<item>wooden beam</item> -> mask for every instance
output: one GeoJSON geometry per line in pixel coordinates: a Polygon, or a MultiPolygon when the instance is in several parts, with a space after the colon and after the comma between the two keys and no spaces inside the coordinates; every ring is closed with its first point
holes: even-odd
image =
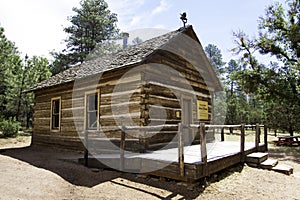
{"type": "Polygon", "coordinates": [[[198,129],[198,130],[200,134],[200,146],[201,150],[200,148],[201,154],[201,161],[202,161],[204,166],[203,167],[203,175],[206,176],[207,174],[206,175],[207,161],[207,157],[206,140],[206,135],[205,124],[203,123],[201,123],[198,129]]]}
{"type": "Polygon", "coordinates": [[[245,148],[245,126],[243,123],[241,126],[241,135],[240,148],[241,158],[241,162],[244,162],[245,148]]]}
{"type": "Polygon", "coordinates": [[[121,136],[120,147],[120,171],[123,171],[124,170],[125,158],[124,160],[125,146],[125,139],[126,135],[125,128],[126,127],[122,126],[121,136]]]}
{"type": "Polygon", "coordinates": [[[206,125],[207,128],[240,128],[241,125],[206,125]]]}
{"type": "Polygon", "coordinates": [[[180,171],[180,176],[184,176],[185,172],[184,174],[184,145],[182,129],[182,125],[180,122],[178,125],[178,159],[180,171]]]}
{"type": "Polygon", "coordinates": [[[259,147],[259,143],[260,131],[260,126],[257,122],[256,126],[255,139],[255,147],[258,152],[259,147]]]}
{"type": "Polygon", "coordinates": [[[225,141],[224,132],[224,127],[222,127],[221,130],[221,140],[222,142],[225,141]]]}
{"type": "Polygon", "coordinates": [[[85,166],[88,166],[88,158],[89,160],[88,155],[89,155],[88,146],[88,132],[86,129],[83,134],[84,134],[84,140],[85,144],[84,151],[84,156],[85,166]]]}
{"type": "Polygon", "coordinates": [[[268,135],[267,130],[268,129],[267,125],[264,125],[264,139],[265,151],[268,151],[268,140],[267,142],[268,138],[267,140],[268,135]]]}

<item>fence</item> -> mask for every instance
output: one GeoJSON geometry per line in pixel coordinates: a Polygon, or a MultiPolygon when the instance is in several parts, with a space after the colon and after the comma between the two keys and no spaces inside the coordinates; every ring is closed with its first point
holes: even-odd
{"type": "MultiPolygon", "coordinates": [[[[259,148],[260,138],[261,132],[261,128],[263,128],[264,136],[264,144],[266,152],[268,148],[267,139],[267,126],[258,124],[254,125],[247,125],[243,124],[239,125],[207,125],[203,123],[198,124],[184,125],[179,122],[177,131],[178,137],[178,162],[180,170],[180,176],[184,176],[185,166],[184,161],[184,149],[183,128],[196,130],[196,131],[200,136],[200,144],[201,160],[204,166],[203,168],[205,171],[208,161],[207,156],[206,137],[207,133],[207,129],[221,129],[221,141],[224,142],[225,140],[225,129],[240,129],[240,154],[241,156],[240,161],[243,162],[245,155],[244,156],[245,148],[245,128],[255,128],[255,148],[258,152],[259,148]]],[[[120,143],[120,170],[124,170],[125,155],[126,133],[127,130],[138,130],[146,132],[150,130],[158,130],[166,126],[165,124],[160,126],[147,126],[143,127],[137,126],[123,126],[122,129],[120,143]]],[[[85,165],[88,166],[89,150],[88,152],[89,139],[88,135],[89,131],[84,131],[85,146],[85,150],[84,155],[85,165]]],[[[173,126],[175,125],[166,125],[168,126],[173,126]]]]}

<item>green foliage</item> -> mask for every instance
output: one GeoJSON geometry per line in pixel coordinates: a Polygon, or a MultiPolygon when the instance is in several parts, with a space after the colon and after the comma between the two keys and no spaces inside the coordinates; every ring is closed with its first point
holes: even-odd
{"type": "Polygon", "coordinates": [[[13,43],[6,39],[3,28],[0,28],[0,78],[0,117],[4,117],[5,119],[9,119],[11,117],[16,117],[16,120],[20,122],[27,126],[29,125],[29,121],[32,115],[33,111],[33,94],[24,93],[25,90],[48,78],[51,74],[48,68],[49,63],[47,59],[45,58],[34,56],[31,58],[25,57],[25,60],[22,60],[16,48],[13,43]]]}
{"type": "Polygon", "coordinates": [[[3,136],[6,137],[16,137],[18,136],[18,132],[20,128],[20,123],[15,120],[17,119],[9,117],[11,118],[7,119],[9,120],[2,120],[0,123],[0,131],[1,131],[3,136]]]}
{"type": "Polygon", "coordinates": [[[222,74],[225,72],[224,65],[227,63],[223,62],[223,60],[221,51],[216,45],[210,44],[209,45],[205,47],[205,51],[206,55],[208,58],[216,73],[219,77],[221,81],[222,79],[222,74]]]}
{"type": "MultiPolygon", "coordinates": [[[[238,54],[242,54],[242,59],[243,67],[237,72],[235,77],[239,85],[243,88],[246,93],[255,95],[259,100],[263,101],[262,109],[265,111],[263,118],[272,128],[289,131],[292,136],[294,131],[300,130],[300,120],[299,116],[300,110],[300,78],[299,74],[300,64],[300,10],[300,4],[299,0],[288,0],[286,8],[282,5],[278,3],[268,6],[266,10],[265,16],[261,17],[259,23],[259,36],[251,40],[243,33],[239,33],[235,34],[236,42],[239,46],[234,50],[238,54]],[[273,57],[273,61],[267,65],[259,63],[254,54],[256,50],[261,54],[273,57]]],[[[263,114],[259,114],[260,119],[263,114]]]]}
{"type": "Polygon", "coordinates": [[[213,119],[213,123],[216,124],[223,124],[225,123],[226,111],[227,106],[226,101],[226,93],[222,91],[222,92],[215,93],[213,102],[214,100],[213,114],[214,112],[213,119]]]}
{"type": "MultiPolygon", "coordinates": [[[[206,55],[209,60],[209,61],[217,75],[220,81],[224,81],[223,75],[225,71],[224,64],[225,66],[225,62],[223,62],[222,54],[220,49],[215,45],[211,44],[209,44],[209,45],[205,47],[205,51],[206,55]]],[[[225,92],[221,92],[215,93],[214,98],[214,109],[213,113],[214,113],[213,119],[213,123],[216,124],[224,124],[225,122],[226,110],[227,106],[226,101],[226,97],[227,97],[225,92]]]]}
{"type": "Polygon", "coordinates": [[[18,54],[18,52],[13,42],[9,41],[6,37],[4,33],[4,28],[0,27],[0,81],[0,116],[5,116],[7,117],[12,115],[13,114],[7,107],[8,100],[6,94],[15,87],[17,83],[15,81],[15,75],[19,73],[19,69],[21,65],[21,60],[18,54]]]}
{"type": "Polygon", "coordinates": [[[50,53],[51,55],[54,59],[54,61],[49,65],[49,69],[50,69],[52,75],[55,75],[69,68],[70,58],[69,60],[69,55],[65,54],[61,52],[54,52],[54,51],[50,53]]]}
{"type": "MultiPolygon", "coordinates": [[[[106,46],[105,41],[113,39],[118,38],[119,34],[119,31],[116,26],[117,19],[117,15],[109,10],[107,3],[103,0],[80,0],[80,8],[72,8],[76,15],[69,17],[69,21],[71,22],[71,26],[64,28],[64,30],[69,36],[66,40],[67,48],[61,52],[52,52],[52,56],[53,56],[55,60],[50,67],[53,74],[60,72],[78,63],[82,63],[87,57],[90,53],[103,52],[102,48],[106,46]],[[98,49],[94,49],[97,45],[101,45],[98,49]]],[[[116,45],[112,43],[110,47],[111,48],[116,45]]]]}
{"type": "Polygon", "coordinates": [[[143,42],[143,41],[140,37],[136,37],[132,40],[132,44],[135,45],[136,45],[143,42]]]}
{"type": "Polygon", "coordinates": [[[106,41],[105,41],[100,44],[99,44],[87,55],[86,60],[90,60],[99,57],[101,57],[108,54],[115,53],[120,50],[122,49],[121,45],[117,44],[116,41],[112,41],[108,40],[106,41]]]}

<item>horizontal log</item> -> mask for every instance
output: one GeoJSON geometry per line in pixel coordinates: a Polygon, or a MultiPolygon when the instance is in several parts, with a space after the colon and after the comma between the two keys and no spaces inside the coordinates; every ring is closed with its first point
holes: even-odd
{"type": "MultiPolygon", "coordinates": [[[[164,143],[172,141],[175,136],[176,136],[177,132],[178,131],[159,131],[161,132],[156,132],[152,133],[152,137],[149,137],[147,140],[150,145],[153,144],[164,143]]],[[[147,134],[151,135],[151,131],[150,133],[147,134]]]]}
{"type": "Polygon", "coordinates": [[[171,99],[158,98],[156,95],[156,97],[152,96],[149,96],[148,103],[151,105],[160,105],[165,107],[174,108],[179,108],[181,107],[179,101],[176,99],[173,100],[171,99]]]}
{"type": "Polygon", "coordinates": [[[199,98],[211,98],[211,95],[209,94],[207,94],[200,89],[199,88],[191,87],[189,86],[191,85],[185,85],[186,88],[182,87],[182,85],[174,85],[162,83],[161,82],[157,80],[158,81],[149,81],[150,84],[161,86],[167,88],[168,88],[174,92],[175,93],[182,94],[182,93],[194,95],[198,97],[199,98]]]}
{"type": "Polygon", "coordinates": [[[41,110],[49,110],[50,112],[51,106],[51,100],[50,100],[46,102],[35,102],[34,110],[36,111],[41,110]]]}
{"type": "Polygon", "coordinates": [[[100,115],[102,116],[116,114],[128,114],[133,113],[140,112],[140,108],[141,108],[140,104],[139,104],[135,102],[128,102],[130,103],[121,105],[123,104],[112,105],[104,106],[100,106],[100,115]]]}
{"type": "Polygon", "coordinates": [[[73,98],[67,99],[62,100],[62,109],[74,108],[79,107],[83,107],[84,105],[84,97],[79,97],[81,98],[77,98],[71,99],[73,98]]]}
{"type": "Polygon", "coordinates": [[[34,119],[41,118],[50,118],[50,112],[52,111],[48,110],[35,110],[33,115],[34,119]]]}
{"type": "Polygon", "coordinates": [[[34,134],[34,136],[40,135],[42,136],[49,135],[47,136],[63,137],[79,137],[79,134],[75,131],[70,131],[58,132],[42,131],[35,131],[34,134]]]}
{"type": "MultiPolygon", "coordinates": [[[[203,76],[207,76],[206,70],[201,70],[201,73],[197,70],[191,65],[185,62],[184,64],[175,62],[178,61],[178,57],[176,58],[170,59],[169,60],[167,55],[164,55],[164,56],[161,60],[160,64],[162,64],[173,68],[175,70],[172,72],[180,72],[184,78],[192,82],[194,82],[205,86],[211,84],[213,84],[208,80],[206,80],[206,83],[202,77],[203,76]]],[[[169,68],[157,68],[157,70],[155,70],[155,67],[150,67],[149,65],[148,69],[150,69],[150,73],[148,70],[146,74],[155,73],[155,72],[159,74],[165,74],[164,72],[169,68]]],[[[179,76],[175,74],[170,72],[170,70],[169,69],[167,73],[171,76],[179,76]]]]}
{"type": "MultiPolygon", "coordinates": [[[[115,118],[112,117],[108,118],[100,119],[100,125],[103,126],[116,126],[121,124],[122,123],[118,118],[118,117],[115,118]]],[[[134,124],[135,125],[140,125],[140,119],[141,121],[140,117],[132,117],[130,118],[131,120],[134,124]]],[[[123,124],[126,125],[130,125],[128,124],[123,124]]]]}
{"type": "MultiPolygon", "coordinates": [[[[158,52],[160,53],[155,55],[151,58],[150,63],[157,63],[164,64],[168,66],[170,66],[176,69],[177,70],[179,69],[187,72],[190,74],[194,73],[197,77],[200,71],[203,75],[205,72],[205,70],[201,69],[196,69],[193,65],[193,64],[187,61],[181,57],[172,53],[165,51],[160,51],[158,52]]],[[[181,48],[177,46],[176,49],[177,49],[181,48]]]]}
{"type": "Polygon", "coordinates": [[[141,96],[141,94],[137,93],[132,93],[134,94],[129,93],[127,94],[120,95],[118,96],[114,96],[113,98],[110,96],[104,96],[100,97],[100,105],[111,105],[123,103],[132,102],[140,102],[141,96]]]}
{"type": "Polygon", "coordinates": [[[70,149],[79,151],[83,150],[83,146],[84,147],[80,139],[75,137],[71,138],[72,137],[65,137],[67,138],[60,137],[46,136],[42,136],[38,135],[38,136],[33,137],[33,144],[39,144],[48,145],[52,147],[59,147],[65,149],[70,149]]]}

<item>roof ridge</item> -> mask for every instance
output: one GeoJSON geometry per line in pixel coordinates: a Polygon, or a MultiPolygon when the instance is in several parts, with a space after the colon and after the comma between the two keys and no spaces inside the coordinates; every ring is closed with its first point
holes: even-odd
{"type": "Polygon", "coordinates": [[[105,72],[114,69],[132,65],[133,64],[137,64],[143,61],[156,50],[169,43],[171,39],[175,37],[179,34],[184,32],[193,27],[190,25],[186,27],[182,27],[178,29],[150,39],[136,45],[131,46],[125,49],[119,51],[115,53],[107,54],[95,58],[74,66],[67,69],[39,83],[35,86],[26,91],[29,92],[34,91],[40,89],[70,82],[80,78],[84,78],[93,75],[105,72]]]}

